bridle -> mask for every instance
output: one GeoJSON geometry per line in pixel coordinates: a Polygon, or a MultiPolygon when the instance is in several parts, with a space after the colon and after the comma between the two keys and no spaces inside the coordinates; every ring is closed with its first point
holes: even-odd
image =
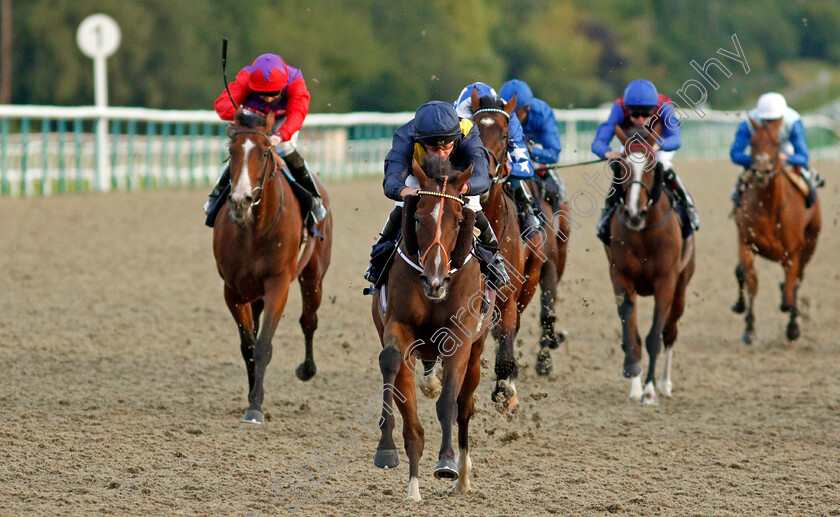
{"type": "MultiPolygon", "coordinates": [[[[492,183],[498,183],[505,180],[507,178],[500,177],[499,172],[504,163],[497,155],[487,148],[488,153],[494,158],[496,165],[492,175],[492,183]]],[[[475,116],[481,113],[493,113],[502,114],[508,122],[509,127],[510,114],[503,110],[498,108],[482,108],[473,112],[471,120],[475,121],[475,116]]],[[[510,140],[510,130],[508,126],[508,130],[504,138],[504,144],[502,153],[505,153],[509,146],[510,140]]]]}
{"type": "Polygon", "coordinates": [[[255,201],[251,203],[251,207],[258,206],[262,200],[262,196],[267,182],[273,179],[275,175],[279,172],[281,167],[280,163],[280,159],[276,152],[271,145],[271,139],[269,135],[261,131],[253,129],[238,129],[231,134],[231,138],[241,134],[255,134],[263,136],[268,141],[269,145],[268,150],[272,156],[274,167],[270,174],[264,172],[262,182],[260,186],[251,188],[251,193],[252,197],[256,197],[256,193],[259,192],[259,198],[255,201]]]}
{"type": "Polygon", "coordinates": [[[435,246],[439,246],[447,264],[451,264],[449,254],[440,240],[442,220],[444,209],[444,203],[445,199],[450,199],[459,202],[463,207],[464,201],[459,197],[444,193],[448,181],[448,177],[444,177],[443,186],[441,192],[422,190],[418,190],[418,195],[422,197],[422,195],[440,197],[440,203],[436,225],[435,234],[435,238],[419,259],[420,265],[423,268],[425,260],[428,255],[435,246]]]}
{"type": "MultiPolygon", "coordinates": [[[[263,172],[263,177],[261,186],[251,188],[251,195],[254,196],[259,192],[259,198],[250,204],[251,208],[259,205],[263,198],[263,194],[267,183],[273,179],[281,169],[281,162],[279,157],[271,145],[271,139],[269,135],[261,131],[254,129],[239,129],[234,131],[230,135],[231,139],[240,134],[255,134],[263,136],[269,143],[268,151],[272,157],[272,162],[266,162],[266,169],[268,169],[273,161],[274,167],[269,174],[267,170],[263,172]]],[[[280,202],[276,213],[272,222],[266,231],[254,239],[261,238],[269,234],[276,224],[283,209],[285,190],[281,185],[280,192],[280,202]]],[[[232,188],[229,197],[233,195],[232,188]]]]}
{"type": "MultiPolygon", "coordinates": [[[[624,218],[621,210],[617,211],[618,218],[624,227],[632,231],[639,231],[641,232],[654,230],[662,226],[670,217],[674,210],[674,204],[670,197],[668,195],[669,207],[668,211],[657,223],[652,226],[645,226],[638,230],[631,227],[624,218]]],[[[623,192],[620,202],[621,206],[626,207],[626,198],[629,187],[636,184],[645,190],[647,197],[645,209],[648,210],[659,200],[655,200],[651,194],[651,188],[641,181],[634,180],[626,183],[622,188],[623,192]]],[[[654,181],[656,181],[656,174],[654,171],[654,181]]],[[[626,160],[626,157],[622,157],[622,160],[626,160]]]]}

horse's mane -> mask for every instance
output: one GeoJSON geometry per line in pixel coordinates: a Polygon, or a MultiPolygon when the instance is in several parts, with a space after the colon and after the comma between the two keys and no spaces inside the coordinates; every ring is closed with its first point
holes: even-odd
{"type": "Polygon", "coordinates": [[[264,126],[267,118],[258,113],[239,111],[235,117],[235,122],[243,127],[250,128],[256,128],[264,126]]]}

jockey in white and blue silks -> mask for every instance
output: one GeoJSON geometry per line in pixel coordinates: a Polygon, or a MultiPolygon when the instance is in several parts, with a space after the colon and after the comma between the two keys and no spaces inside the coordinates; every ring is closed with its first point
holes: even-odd
{"type": "MultiPolygon", "coordinates": [[[[518,208],[523,237],[529,239],[537,234],[540,229],[540,220],[534,212],[534,204],[525,180],[533,178],[534,171],[525,141],[523,130],[518,118],[509,116],[509,126],[510,134],[507,161],[507,165],[510,171],[510,182],[518,208]]],[[[486,96],[499,97],[493,88],[483,82],[476,82],[465,87],[453,105],[459,117],[472,120],[473,112],[471,97],[473,89],[477,90],[479,98],[486,96]]]]}
{"type": "MultiPolygon", "coordinates": [[[[801,175],[808,185],[809,193],[806,199],[806,206],[810,207],[816,199],[816,188],[823,186],[824,183],[815,170],[808,169],[808,149],[805,138],[804,128],[799,113],[788,106],[786,100],[781,94],[771,92],[765,94],[760,97],[755,108],[748,112],[748,117],[757,123],[762,124],[766,122],[781,119],[778,135],[781,143],[779,158],[784,162],[793,166],[795,171],[801,175]]],[[[745,170],[751,168],[751,155],[744,152],[750,143],[754,130],[752,124],[747,120],[739,124],[730,152],[732,162],[742,166],[745,170]]],[[[737,207],[740,203],[741,196],[745,187],[744,179],[740,174],[731,198],[737,207]]]]}
{"type": "MultiPolygon", "coordinates": [[[[677,196],[680,202],[685,208],[693,229],[699,229],[699,219],[692,199],[682,182],[673,170],[672,161],[675,151],[681,147],[680,123],[674,112],[673,103],[667,96],[658,93],[652,82],[642,79],[638,79],[630,82],[624,91],[624,95],[615,101],[607,120],[598,126],[595,138],[591,146],[592,152],[603,159],[617,160],[622,154],[620,150],[612,151],[609,144],[615,135],[616,124],[626,131],[632,126],[641,127],[655,118],[662,123],[659,137],[654,145],[657,162],[663,166],[665,173],[665,182],[677,196]]],[[[605,244],[609,242],[609,222],[618,201],[615,195],[611,195],[606,198],[601,218],[598,223],[597,235],[605,244]]]]}
{"type": "MultiPolygon", "coordinates": [[[[502,98],[511,99],[516,94],[516,101],[515,112],[523,128],[525,140],[532,162],[546,166],[552,165],[558,161],[561,145],[556,119],[552,108],[544,101],[535,97],[527,83],[518,79],[513,79],[504,83],[499,91],[502,98]]],[[[546,188],[546,196],[556,212],[565,197],[565,191],[563,179],[554,169],[543,168],[541,172],[535,167],[535,174],[542,179],[546,188]]]]}

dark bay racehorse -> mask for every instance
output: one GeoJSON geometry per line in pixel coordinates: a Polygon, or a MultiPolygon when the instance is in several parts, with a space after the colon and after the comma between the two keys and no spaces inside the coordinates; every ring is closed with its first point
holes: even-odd
{"type": "Polygon", "coordinates": [[[781,143],[778,134],[778,126],[782,121],[761,125],[750,119],[754,132],[750,142],[752,161],[752,166],[747,173],[747,184],[740,203],[733,213],[738,231],[739,263],[735,270],[739,288],[739,297],[731,309],[738,314],[746,312],[746,327],[742,337],[743,343],[750,344],[755,340],[753,305],[758,286],[757,276],[754,267],[754,253],[782,264],[785,277],[782,286],[781,311],[791,313],[786,332],[788,340],[796,340],[801,335],[798,323],[797,292],[804,275],[805,268],[815,250],[821,226],[821,211],[818,197],[810,208],[806,208],[805,197],[792,183],[798,179],[793,171],[786,171],[779,154],[781,143]],[[748,303],[745,303],[744,292],[745,285],[748,292],[748,303]]]}
{"type": "MultiPolygon", "coordinates": [[[[262,407],[265,371],[272,356],[272,339],[285,306],[291,283],[297,278],[300,283],[303,305],[300,323],[305,337],[306,359],[295,370],[301,380],[309,380],[316,372],[312,346],[314,332],[317,327],[316,312],[322,300],[322,281],[330,262],[332,220],[330,211],[318,227],[324,238],[306,237],[299,204],[286,177],[280,169],[280,161],[269,144],[274,118],[273,113],[266,118],[239,110],[229,131],[230,149],[231,193],[216,222],[213,235],[213,248],[219,274],[223,278],[225,301],[237,324],[241,342],[241,352],[247,369],[249,389],[249,407],[241,421],[253,423],[264,423],[262,407]],[[303,238],[307,241],[303,250],[299,249],[303,238]],[[261,313],[263,317],[262,326],[257,333],[261,313]]],[[[319,183],[325,205],[329,203],[325,188],[319,183]]]]}
{"type": "Polygon", "coordinates": [[[487,334],[486,320],[492,313],[492,298],[486,299],[478,262],[470,254],[473,238],[474,213],[464,208],[459,192],[472,174],[472,166],[464,172],[450,170],[450,163],[427,153],[422,171],[415,161],[413,171],[420,184],[419,196],[411,196],[404,201],[403,238],[386,284],[373,300],[372,314],[383,348],[378,358],[383,378],[383,410],[380,422],[381,436],[373,462],[379,468],[393,468],[399,465],[399,455],[392,435],[395,425],[392,405],[395,400],[403,419],[403,436],[409,461],[408,498],[420,501],[419,480],[419,461],[424,448],[424,430],[418,416],[414,383],[415,357],[428,364],[442,359],[443,387],[436,404],[437,414],[442,430],[442,442],[434,473],[435,477],[457,480],[452,489],[469,491],[471,463],[469,456],[468,425],[473,413],[473,394],[480,379],[480,357],[487,334]],[[459,452],[456,460],[452,444],[452,428],[457,419],[459,452]]]}
{"type": "Polygon", "coordinates": [[[491,96],[479,97],[475,87],[472,93],[473,119],[479,131],[483,143],[490,153],[492,186],[482,201],[482,207],[498,239],[501,255],[505,259],[511,282],[497,293],[496,305],[500,312],[500,317],[492,331],[499,344],[495,365],[496,380],[492,386],[492,398],[500,412],[513,411],[519,403],[514,381],[518,374],[515,352],[515,343],[520,324],[521,315],[535,294],[543,261],[541,254],[542,243],[545,239],[542,233],[526,243],[522,239],[515,201],[503,192],[503,183],[508,177],[505,172],[510,135],[509,120],[516,101],[516,95],[506,103],[500,98],[491,96]]]}
{"type": "Polygon", "coordinates": [[[611,221],[611,244],[605,247],[610,266],[610,273],[622,326],[622,345],[625,356],[622,371],[624,377],[632,379],[630,398],[647,405],[658,404],[654,386],[656,361],[664,337],[665,353],[664,372],[658,387],[662,394],[670,397],[672,387],[670,371],[672,362],[672,348],[677,336],[677,323],[684,311],[686,287],[693,274],[695,265],[694,235],[683,241],[679,220],[671,197],[663,194],[664,170],[657,162],[652,147],[661,128],[657,123],[652,132],[645,128],[634,128],[628,136],[616,125],[616,134],[624,146],[623,156],[617,163],[613,184],[620,201],[611,221]],[[641,380],[641,338],[638,331],[636,311],[636,295],[653,296],[655,301],[653,323],[645,341],[649,359],[649,366],[643,391],[641,380]]]}

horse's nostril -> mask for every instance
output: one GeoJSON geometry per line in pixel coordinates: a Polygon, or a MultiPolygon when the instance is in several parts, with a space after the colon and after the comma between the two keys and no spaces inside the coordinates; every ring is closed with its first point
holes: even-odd
{"type": "Polygon", "coordinates": [[[246,196],[245,196],[244,200],[249,203],[253,202],[253,196],[249,195],[248,195],[246,196]]]}

